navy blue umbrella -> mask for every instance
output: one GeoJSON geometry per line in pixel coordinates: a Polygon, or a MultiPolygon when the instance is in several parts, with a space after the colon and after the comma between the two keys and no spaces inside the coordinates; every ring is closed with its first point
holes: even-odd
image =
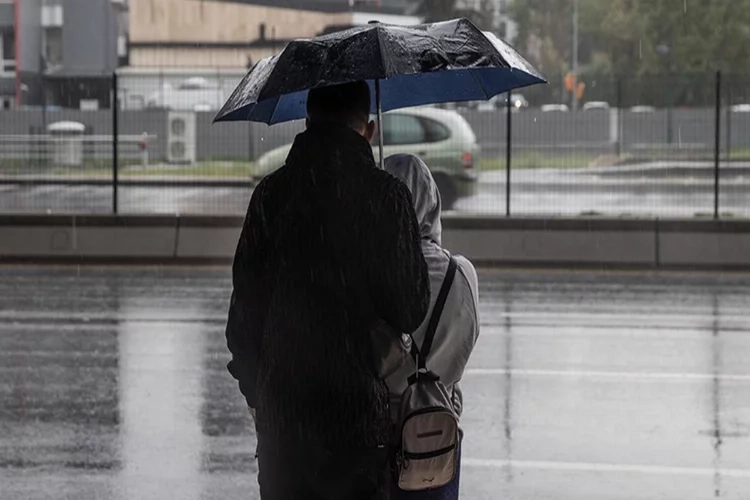
{"type": "Polygon", "coordinates": [[[261,60],[250,70],[217,115],[215,121],[254,121],[272,124],[305,118],[307,93],[310,89],[361,80],[368,80],[374,95],[372,112],[377,114],[399,108],[436,103],[485,100],[504,92],[545,81],[534,68],[511,47],[491,33],[483,32],[465,18],[439,23],[408,26],[387,25],[375,23],[306,40],[293,41],[279,55],[261,60]]]}

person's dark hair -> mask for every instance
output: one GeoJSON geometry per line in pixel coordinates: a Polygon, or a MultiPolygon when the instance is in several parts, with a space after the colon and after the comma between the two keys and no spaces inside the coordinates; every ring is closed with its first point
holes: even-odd
{"type": "Polygon", "coordinates": [[[309,120],[314,123],[319,122],[336,122],[345,124],[353,128],[358,128],[369,123],[370,99],[370,89],[365,81],[357,81],[351,83],[317,88],[309,91],[307,103],[307,112],[309,120]]]}

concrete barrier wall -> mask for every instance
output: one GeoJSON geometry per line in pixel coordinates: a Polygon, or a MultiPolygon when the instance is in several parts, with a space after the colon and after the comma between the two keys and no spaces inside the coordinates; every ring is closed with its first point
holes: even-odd
{"type": "Polygon", "coordinates": [[[60,217],[30,216],[21,218],[11,217],[0,217],[0,261],[10,258],[67,259],[85,260],[86,258],[105,259],[161,259],[175,255],[177,230],[175,217],[140,217],[136,219],[117,217],[86,217],[66,216],[60,217]]]}
{"type": "MultiPolygon", "coordinates": [[[[466,217],[445,217],[444,222],[444,245],[452,251],[466,256],[480,265],[494,266],[636,268],[750,269],[750,221],[649,221],[602,219],[513,219],[466,217]]],[[[128,262],[139,263],[231,262],[242,224],[242,217],[116,216],[15,216],[0,216],[0,263],[24,261],[128,262]]]]}
{"type": "Polygon", "coordinates": [[[683,222],[662,222],[659,233],[659,255],[661,266],[688,266],[692,265],[704,267],[722,266],[729,267],[750,267],[750,232],[747,227],[749,223],[729,221],[693,224],[690,228],[683,222]]]}
{"type": "Polygon", "coordinates": [[[176,232],[178,241],[176,246],[175,257],[179,259],[200,259],[207,255],[219,258],[229,259],[233,257],[237,244],[243,222],[243,217],[216,217],[212,218],[189,218],[181,220],[176,232]]]}
{"type": "Polygon", "coordinates": [[[444,244],[453,252],[469,256],[478,261],[520,265],[549,264],[592,264],[634,266],[647,266],[653,264],[655,252],[654,234],[643,231],[624,232],[610,231],[595,232],[571,231],[500,230],[493,231],[481,230],[452,230],[446,234],[444,244]]]}

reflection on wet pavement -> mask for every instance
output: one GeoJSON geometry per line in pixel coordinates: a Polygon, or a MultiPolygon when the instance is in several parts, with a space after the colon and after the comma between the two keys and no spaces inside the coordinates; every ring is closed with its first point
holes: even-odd
{"type": "MultiPolygon", "coordinates": [[[[465,378],[463,498],[485,499],[747,499],[750,486],[750,278],[745,275],[704,275],[487,271],[480,274],[482,335],[465,378]]],[[[245,407],[225,367],[227,359],[223,330],[229,287],[229,270],[209,268],[58,268],[0,267],[0,499],[256,499],[254,438],[245,407]]]]}
{"type": "MultiPolygon", "coordinates": [[[[617,174],[609,167],[606,176],[600,176],[590,169],[533,169],[514,169],[511,196],[512,213],[517,216],[574,215],[594,213],[646,217],[692,217],[713,213],[713,184],[690,176],[675,176],[666,178],[642,177],[630,178],[628,174],[617,174]]],[[[122,186],[118,190],[118,212],[125,214],[159,213],[168,214],[241,215],[245,213],[252,189],[248,187],[122,186]]],[[[7,213],[83,213],[109,214],[112,209],[112,188],[105,186],[46,186],[0,185],[0,211],[7,213]]],[[[481,172],[476,195],[460,199],[455,208],[458,213],[505,214],[505,171],[481,172]]],[[[746,181],[739,179],[728,179],[721,184],[721,212],[736,217],[750,217],[750,190],[746,181]]]]}

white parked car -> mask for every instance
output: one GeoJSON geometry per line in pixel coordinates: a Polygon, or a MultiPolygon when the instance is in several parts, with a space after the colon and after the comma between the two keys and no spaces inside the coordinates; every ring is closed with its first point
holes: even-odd
{"type": "Polygon", "coordinates": [[[584,111],[610,110],[610,107],[609,103],[602,101],[589,101],[584,104],[582,108],[583,112],[584,111]]]}
{"type": "Polygon", "coordinates": [[[565,104],[545,104],[540,107],[541,112],[569,112],[569,107],[565,104]]]}
{"type": "Polygon", "coordinates": [[[655,112],[656,108],[652,106],[644,105],[638,105],[630,108],[630,111],[634,113],[648,113],[655,112]]]}
{"type": "MultiPolygon", "coordinates": [[[[477,194],[478,180],[475,167],[479,157],[480,149],[473,131],[466,119],[457,112],[433,107],[417,107],[388,112],[383,115],[383,135],[384,153],[386,157],[399,153],[413,154],[423,159],[431,171],[440,192],[444,209],[450,209],[459,198],[471,196],[477,194]]],[[[257,182],[283,165],[291,148],[291,144],[268,151],[257,160],[257,169],[252,181],[257,182]]],[[[379,154],[376,135],[373,142],[373,150],[376,161],[379,154]]]]}
{"type": "Polygon", "coordinates": [[[732,112],[741,113],[750,113],[750,104],[744,103],[742,104],[738,104],[731,106],[731,110],[732,112]]]}
{"type": "MultiPolygon", "coordinates": [[[[500,94],[486,101],[478,101],[476,104],[476,109],[481,112],[491,112],[500,109],[505,109],[507,101],[506,100],[506,94],[500,94]]],[[[525,97],[521,94],[512,94],[510,95],[512,110],[518,111],[524,108],[528,108],[529,104],[525,97]]]]}

